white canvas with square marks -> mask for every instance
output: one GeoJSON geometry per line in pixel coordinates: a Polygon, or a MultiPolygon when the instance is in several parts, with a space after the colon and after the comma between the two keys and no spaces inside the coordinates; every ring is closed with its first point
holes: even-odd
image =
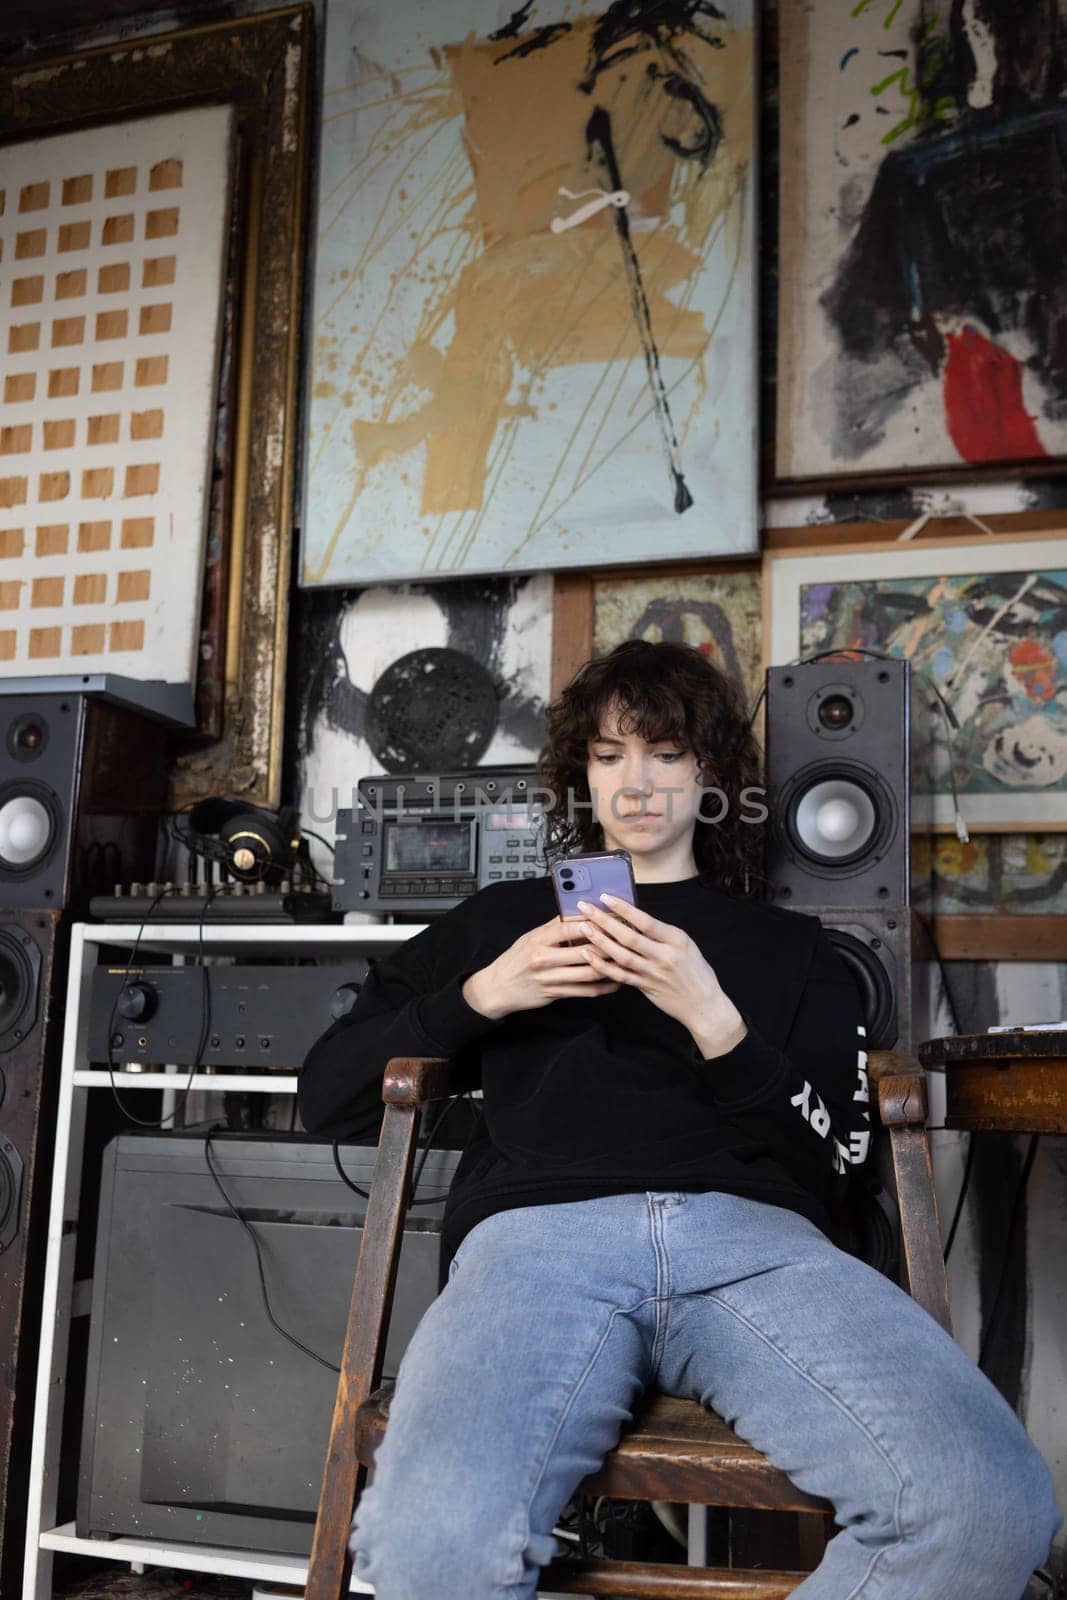
{"type": "Polygon", "coordinates": [[[103,670],[143,679],[192,683],[195,673],[231,168],[232,112],[212,107],[6,146],[0,152],[0,668],[4,678],[103,670]]]}

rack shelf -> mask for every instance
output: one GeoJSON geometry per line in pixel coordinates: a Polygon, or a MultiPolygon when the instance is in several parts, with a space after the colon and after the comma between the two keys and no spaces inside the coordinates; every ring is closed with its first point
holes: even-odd
{"type": "MultiPolygon", "coordinates": [[[[267,1094],[295,1094],[298,1078],[293,1072],[193,1072],[191,1084],[188,1067],[136,1073],[90,1067],[87,1063],[88,996],[92,973],[105,949],[112,963],[116,946],[142,957],[238,956],[287,958],[297,954],[339,956],[395,946],[421,931],[421,925],[359,924],[284,925],[78,924],[71,932],[32,1445],[23,1600],[52,1600],[52,1557],[57,1550],[93,1557],[110,1564],[127,1561],[134,1567],[155,1565],[298,1585],[306,1578],[307,1561],[291,1556],[123,1537],[103,1540],[77,1536],[75,1524],[57,1522],[57,1482],[65,1406],[70,1319],[88,1312],[91,1285],[74,1280],[74,1252],[83,1161],[86,1104],[89,1093],[114,1087],[124,1096],[136,1090],[162,1089],[180,1096],[189,1082],[191,1094],[238,1091],[267,1094]]],[[[369,1593],[368,1587],[353,1578],[351,1592],[369,1593]]]]}

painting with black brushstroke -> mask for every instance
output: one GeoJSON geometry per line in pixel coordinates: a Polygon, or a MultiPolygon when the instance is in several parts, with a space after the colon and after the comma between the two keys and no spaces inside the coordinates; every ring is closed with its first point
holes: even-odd
{"type": "MultiPolygon", "coordinates": [[[[427,772],[535,760],[543,742],[543,718],[549,691],[553,588],[551,576],[507,579],[464,579],[446,583],[389,585],[300,596],[290,702],[299,716],[293,739],[299,801],[306,824],[332,842],[338,807],[350,806],[352,791],[362,776],[411,769],[427,772]]],[[[327,870],[317,841],[311,841],[316,864],[327,870]]]]}
{"type": "Polygon", "coordinates": [[[396,0],[391,6],[332,0],[328,10],[302,583],[309,587],[505,572],[516,573],[755,551],[757,543],[753,0],[396,0]]]}
{"type": "Polygon", "coordinates": [[[967,473],[1023,467],[1059,471],[1067,454],[1067,116],[1067,0],[842,0],[837,4],[783,0],[781,11],[782,179],[780,209],[783,259],[792,264],[781,285],[776,473],[781,480],[954,468],[967,473]]]}

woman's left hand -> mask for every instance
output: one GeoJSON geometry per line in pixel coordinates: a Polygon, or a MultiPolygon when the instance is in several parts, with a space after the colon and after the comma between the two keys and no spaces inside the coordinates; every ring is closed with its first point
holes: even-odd
{"type": "Polygon", "coordinates": [[[601,898],[610,911],[583,901],[578,904],[587,921],[575,929],[590,940],[583,955],[603,977],[638,988],[653,1004],[687,1028],[705,1059],[724,1054],[746,1036],[748,1030],[740,1013],[722,988],[712,967],[707,963],[694,941],[683,931],[616,897],[605,895],[601,898]]]}

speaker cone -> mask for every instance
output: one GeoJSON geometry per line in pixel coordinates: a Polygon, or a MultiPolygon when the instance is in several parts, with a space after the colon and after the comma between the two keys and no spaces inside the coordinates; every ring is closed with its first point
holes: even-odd
{"type": "Polygon", "coordinates": [[[7,729],[6,744],[12,759],[22,762],[31,762],[41,756],[48,743],[49,728],[46,720],[38,713],[30,712],[17,716],[7,729]]]}
{"type": "Polygon", "coordinates": [[[818,858],[845,859],[868,847],[876,828],[876,809],[870,795],[860,784],[838,779],[814,784],[800,797],[795,809],[794,826],[801,848],[818,858]]]}
{"type": "Polygon", "coordinates": [[[21,1156],[10,1142],[5,1140],[0,1146],[0,1251],[5,1250],[10,1246],[18,1230],[19,1214],[24,1166],[21,1156]]]}
{"type": "Polygon", "coordinates": [[[886,850],[896,830],[896,807],[892,793],[872,769],[855,764],[819,762],[804,770],[787,785],[781,797],[780,830],[791,852],[802,857],[808,867],[826,876],[864,870],[886,850]]]}
{"type": "Polygon", "coordinates": [[[841,929],[827,927],[826,932],[830,941],[849,967],[861,991],[868,1050],[890,1049],[896,1042],[899,1030],[896,1015],[893,980],[883,961],[856,936],[841,929]]]}
{"type": "Polygon", "coordinates": [[[823,728],[835,732],[843,730],[851,725],[855,718],[855,710],[852,700],[845,694],[829,694],[820,699],[816,713],[818,722],[823,728]]]}
{"type": "Polygon", "coordinates": [[[12,781],[0,787],[0,876],[22,876],[39,870],[53,850],[58,836],[59,806],[54,792],[45,785],[26,781],[12,781]]]}
{"type": "Polygon", "coordinates": [[[17,928],[0,925],[0,1052],[12,1049],[29,1031],[36,1021],[38,979],[40,967],[40,953],[35,944],[17,928]]]}

